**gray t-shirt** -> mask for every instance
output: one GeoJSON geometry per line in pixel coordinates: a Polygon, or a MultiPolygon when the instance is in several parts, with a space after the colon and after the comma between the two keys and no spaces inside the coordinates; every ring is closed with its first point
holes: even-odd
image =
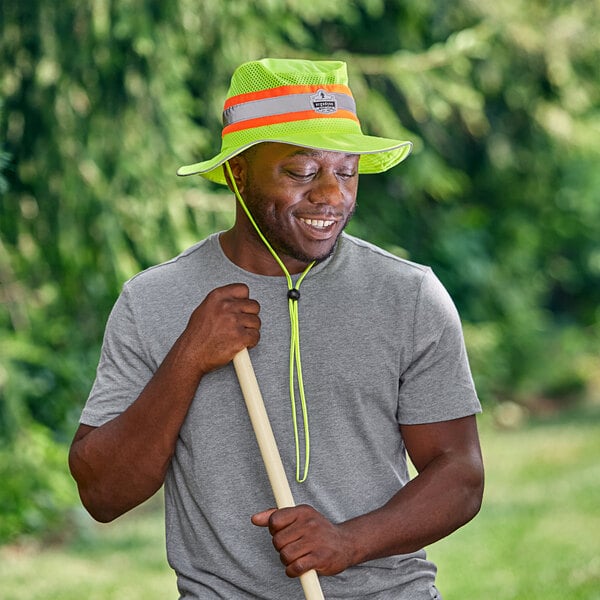
{"type": "MultiPolygon", "coordinates": [[[[165,264],[147,270],[127,282],[109,318],[96,380],[80,421],[97,427],[119,415],[136,399],[186,325],[193,310],[213,288],[233,282],[246,283],[261,307],[261,340],[250,354],[296,503],[308,503],[337,523],[379,508],[409,480],[404,446],[398,424],[417,424],[460,418],[480,411],[467,360],[459,318],[450,297],[430,269],[401,259],[365,242],[343,233],[332,257],[314,267],[302,283],[299,310],[302,363],[309,419],[311,462],[307,481],[299,485],[295,480],[296,460],[289,394],[289,320],[286,278],[262,276],[244,271],[225,258],[216,233],[165,264]]],[[[292,600],[304,598],[299,581],[287,578],[266,530],[250,524],[250,515],[275,505],[233,368],[230,364],[203,377],[182,428],[165,483],[165,499],[168,560],[177,574],[180,598],[292,600]]],[[[366,562],[333,577],[320,577],[326,599],[418,600],[435,598],[435,568],[423,551],[366,562]]]]}

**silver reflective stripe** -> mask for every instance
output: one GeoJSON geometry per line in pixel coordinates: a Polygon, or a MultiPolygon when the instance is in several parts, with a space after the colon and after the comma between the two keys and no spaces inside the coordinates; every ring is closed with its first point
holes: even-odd
{"type": "Polygon", "coordinates": [[[346,110],[356,114],[356,106],[353,98],[346,94],[321,90],[313,94],[309,93],[294,94],[251,101],[229,107],[223,113],[223,122],[225,126],[251,119],[310,110],[314,110],[318,114],[329,114],[334,115],[337,110],[346,110]]]}

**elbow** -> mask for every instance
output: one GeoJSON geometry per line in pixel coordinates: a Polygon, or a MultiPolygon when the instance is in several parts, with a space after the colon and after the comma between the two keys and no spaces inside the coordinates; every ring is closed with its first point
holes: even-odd
{"type": "Polygon", "coordinates": [[[464,501],[464,524],[473,519],[480,511],[482,506],[484,493],[485,479],[483,463],[477,460],[476,463],[471,465],[470,468],[465,470],[465,477],[463,485],[464,501]]]}
{"type": "Polygon", "coordinates": [[[96,521],[102,523],[108,523],[114,520],[126,512],[126,510],[120,510],[116,507],[102,500],[99,494],[94,493],[94,491],[85,488],[80,485],[78,485],[79,494],[82,504],[91,517],[96,521]]]}
{"type": "Polygon", "coordinates": [[[104,461],[92,460],[86,455],[85,446],[73,445],[69,454],[69,466],[73,479],[76,481],[80,498],[83,505],[92,518],[101,523],[109,523],[150,498],[161,486],[164,480],[164,473],[154,474],[141,473],[135,474],[128,470],[124,471],[112,468],[107,470],[102,468],[104,461]],[[141,474],[141,478],[135,476],[141,474]]]}
{"type": "Polygon", "coordinates": [[[476,490],[471,490],[465,508],[465,519],[464,524],[470,521],[477,516],[481,509],[483,500],[483,485],[476,490]]]}
{"type": "Polygon", "coordinates": [[[106,500],[101,491],[96,490],[90,486],[88,487],[78,483],[78,488],[79,494],[82,504],[91,517],[98,522],[103,523],[108,523],[116,519],[133,507],[126,507],[118,506],[112,502],[106,500]]]}
{"type": "Polygon", "coordinates": [[[95,506],[91,504],[86,504],[82,499],[82,502],[87,511],[93,519],[100,523],[108,523],[114,520],[124,513],[108,509],[108,508],[99,506],[95,506]]]}
{"type": "Polygon", "coordinates": [[[71,474],[77,485],[79,496],[83,506],[93,519],[102,523],[107,523],[113,521],[127,511],[115,506],[106,499],[106,495],[99,486],[93,471],[86,461],[80,455],[75,444],[69,452],[68,463],[71,474]]]}

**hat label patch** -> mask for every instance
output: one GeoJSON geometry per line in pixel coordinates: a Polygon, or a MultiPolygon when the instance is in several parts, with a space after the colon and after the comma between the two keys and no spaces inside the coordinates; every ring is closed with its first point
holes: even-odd
{"type": "Polygon", "coordinates": [[[337,98],[332,94],[328,94],[325,90],[319,89],[315,94],[310,96],[310,102],[314,111],[321,114],[330,114],[338,111],[337,98]]]}

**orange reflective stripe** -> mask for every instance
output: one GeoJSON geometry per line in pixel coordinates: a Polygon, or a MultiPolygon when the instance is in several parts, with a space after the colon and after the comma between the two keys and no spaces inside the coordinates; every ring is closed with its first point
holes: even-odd
{"type": "Polygon", "coordinates": [[[247,129],[294,121],[323,118],[341,118],[350,119],[359,123],[358,117],[353,112],[345,110],[339,110],[334,114],[324,114],[318,113],[312,110],[298,112],[279,114],[247,120],[232,124],[224,128],[222,132],[223,136],[230,133],[247,129]]]}
{"type": "Polygon", "coordinates": [[[328,84],[324,85],[294,85],[284,86],[242,94],[228,98],[224,105],[224,110],[234,105],[272,97],[276,97],[295,94],[311,93],[315,93],[319,90],[322,89],[328,92],[338,92],[352,97],[352,94],[348,86],[341,84],[328,84]]]}

